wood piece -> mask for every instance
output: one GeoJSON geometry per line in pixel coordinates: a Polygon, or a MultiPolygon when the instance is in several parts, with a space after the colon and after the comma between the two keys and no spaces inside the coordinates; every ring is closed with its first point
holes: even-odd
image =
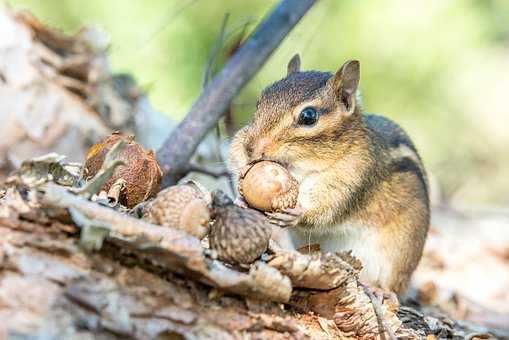
{"type": "MultiPolygon", "coordinates": [[[[55,184],[48,183],[39,188],[39,200],[43,207],[73,209],[90,219],[102,222],[100,227],[108,229],[111,238],[121,241],[127,246],[128,242],[138,251],[143,253],[152,254],[152,260],[177,273],[184,273],[197,278],[202,282],[228,292],[249,296],[253,295],[260,299],[265,299],[282,302],[288,301],[292,290],[290,280],[275,269],[261,263],[252,267],[249,273],[239,272],[229,268],[220,262],[212,259],[205,255],[198,239],[180,230],[170,227],[161,227],[135,218],[86,200],[55,184]]],[[[145,257],[150,260],[150,256],[145,257]]]]}

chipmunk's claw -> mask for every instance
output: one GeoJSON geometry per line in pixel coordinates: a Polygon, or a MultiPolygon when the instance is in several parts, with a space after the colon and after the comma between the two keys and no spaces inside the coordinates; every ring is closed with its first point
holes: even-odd
{"type": "Polygon", "coordinates": [[[269,219],[269,222],[277,226],[282,227],[290,227],[298,225],[301,220],[304,211],[302,207],[298,204],[295,208],[286,209],[281,212],[265,212],[269,219]]]}
{"type": "Polygon", "coordinates": [[[237,195],[237,196],[234,201],[234,204],[242,208],[246,208],[244,209],[250,208],[245,200],[241,195],[237,195]]]}

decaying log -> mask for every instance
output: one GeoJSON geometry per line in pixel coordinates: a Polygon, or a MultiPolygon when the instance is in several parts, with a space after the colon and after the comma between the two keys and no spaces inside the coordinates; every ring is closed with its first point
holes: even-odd
{"type": "Polygon", "coordinates": [[[223,69],[208,84],[200,96],[193,105],[183,121],[173,130],[157,153],[158,159],[165,174],[163,181],[163,187],[174,184],[184,175],[187,164],[200,142],[206,134],[226,111],[232,100],[242,88],[256,73],[288,33],[311,7],[316,0],[282,0],[274,10],[258,27],[252,35],[229,60],[223,69]]]}
{"type": "Polygon", "coordinates": [[[346,253],[323,253],[317,252],[305,255],[295,252],[278,249],[275,255],[268,262],[269,265],[277,269],[282,273],[290,278],[294,287],[305,288],[320,290],[328,290],[336,288],[344,284],[348,278],[357,276],[362,265],[358,260],[346,253]]]}
{"type": "Polygon", "coordinates": [[[53,152],[69,155],[73,161],[81,161],[89,145],[110,132],[110,118],[116,120],[115,128],[125,127],[128,120],[132,119],[135,109],[115,92],[106,54],[109,40],[106,35],[92,28],[85,28],[73,36],[68,36],[54,29],[48,28],[26,11],[15,12],[2,5],[0,11],[0,99],[0,118],[2,122],[0,129],[0,169],[0,178],[3,170],[7,172],[18,167],[23,160],[31,157],[53,152]],[[109,117],[103,116],[98,108],[108,106],[109,117]]]}
{"type": "MultiPolygon", "coordinates": [[[[261,262],[251,267],[250,273],[244,273],[232,270],[220,262],[205,255],[198,239],[180,230],[174,228],[157,226],[91,202],[69,192],[65,188],[49,183],[41,187],[38,191],[40,195],[39,200],[44,207],[72,209],[78,211],[91,221],[95,222],[98,227],[107,229],[111,238],[121,240],[128,240],[135,245],[135,249],[142,253],[149,253],[153,255],[154,262],[179,273],[185,273],[197,278],[201,281],[225,291],[274,301],[287,302],[291,293],[291,285],[289,279],[282,275],[276,270],[261,262]]],[[[144,256],[147,260],[151,260],[151,256],[144,256]]]]}
{"type": "MultiPolygon", "coordinates": [[[[273,338],[277,339],[302,338],[304,334],[297,322],[288,316],[259,312],[250,312],[240,300],[225,297],[209,298],[209,291],[206,287],[166,275],[162,277],[141,269],[144,265],[133,258],[128,266],[106,257],[107,248],[101,253],[87,253],[78,247],[74,239],[59,233],[44,233],[44,226],[36,226],[30,231],[22,231],[14,220],[7,224],[0,220],[0,321],[0,335],[10,338],[81,339],[90,338],[113,339],[132,337],[140,339],[151,339],[159,336],[173,338],[214,338],[218,339],[253,338],[273,338]]],[[[316,330],[316,338],[320,338],[320,331],[316,330]]]]}
{"type": "Polygon", "coordinates": [[[384,338],[386,331],[388,336],[395,334],[409,338],[418,338],[419,334],[405,328],[396,315],[399,304],[387,300],[383,303],[379,303],[366,293],[366,288],[358,279],[358,274],[363,265],[348,253],[323,253],[317,252],[303,255],[297,252],[292,252],[279,250],[268,263],[290,278],[294,286],[309,289],[294,292],[290,304],[301,311],[312,311],[323,317],[334,320],[336,325],[343,334],[361,339],[384,338]]]}

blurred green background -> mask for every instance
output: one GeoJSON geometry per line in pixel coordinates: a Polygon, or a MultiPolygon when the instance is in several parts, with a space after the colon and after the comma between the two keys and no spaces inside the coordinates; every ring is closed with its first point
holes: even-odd
{"type": "MultiPolygon", "coordinates": [[[[509,204],[509,111],[506,106],[509,95],[509,0],[320,0],[291,33],[254,79],[235,101],[234,108],[237,125],[244,124],[253,110],[259,93],[268,84],[284,76],[287,62],[295,52],[300,53],[304,69],[335,71],[346,59],[355,58],[361,60],[362,74],[361,85],[366,109],[393,118],[405,128],[414,139],[431,174],[432,182],[440,187],[443,200],[466,204],[509,204]]],[[[8,0],[14,7],[29,9],[44,22],[71,33],[83,25],[96,25],[111,36],[111,63],[114,70],[133,74],[147,91],[155,107],[177,119],[181,119],[201,90],[207,62],[219,33],[225,13],[229,13],[226,45],[231,44],[244,25],[250,31],[278,1],[194,0],[87,0],[8,0]]]]}

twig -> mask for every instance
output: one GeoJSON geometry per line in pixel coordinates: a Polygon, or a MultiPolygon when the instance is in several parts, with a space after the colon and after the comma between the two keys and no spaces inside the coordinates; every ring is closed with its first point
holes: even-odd
{"type": "Polygon", "coordinates": [[[232,195],[235,195],[236,192],[234,184],[234,175],[227,169],[225,161],[221,151],[221,136],[219,122],[216,126],[216,152],[219,163],[225,166],[225,168],[223,171],[224,176],[227,177],[228,184],[232,195]]]}
{"type": "Polygon", "coordinates": [[[181,2],[177,5],[172,7],[171,9],[167,10],[157,28],[151,32],[147,38],[143,40],[142,45],[138,46],[138,50],[146,47],[152,40],[156,38],[156,36],[166,29],[170,24],[174,22],[176,18],[195,3],[198,1],[196,0],[190,0],[186,2],[181,2]]]}
{"type": "MultiPolygon", "coordinates": [[[[227,40],[231,37],[238,31],[240,30],[239,36],[244,37],[244,34],[249,26],[255,22],[257,21],[252,18],[248,18],[246,21],[233,27],[225,36],[225,40],[227,40]]],[[[232,54],[230,56],[234,54],[232,52],[232,54]]],[[[237,50],[236,48],[235,51],[237,50]]]]}
{"type": "MultiPolygon", "coordinates": [[[[239,33],[238,33],[233,42],[228,48],[226,52],[226,60],[230,59],[239,49],[245,41],[246,33],[248,23],[247,22],[239,33]]],[[[234,115],[233,110],[234,112],[234,106],[233,101],[229,106],[224,115],[224,124],[226,133],[228,137],[232,137],[235,132],[235,122],[234,115]]],[[[230,182],[233,183],[233,180],[230,182]]],[[[232,190],[234,192],[233,187],[232,190]]]]}
{"type": "Polygon", "coordinates": [[[190,172],[194,172],[204,174],[210,176],[214,178],[226,177],[230,178],[230,173],[226,170],[220,170],[218,171],[206,168],[201,166],[190,164],[186,166],[185,171],[186,173],[190,172]]]}
{"type": "MultiPolygon", "coordinates": [[[[226,34],[226,28],[229,16],[228,12],[224,17],[218,38],[217,39],[211,52],[206,69],[205,76],[204,74],[203,88],[207,88],[206,87],[212,77],[213,68],[217,58],[217,56],[224,42],[226,34]]],[[[221,151],[221,135],[220,131],[219,120],[216,124],[216,151],[218,159],[221,164],[225,164],[221,151]]],[[[226,177],[228,177],[228,181],[230,188],[233,194],[235,191],[233,184],[233,180],[232,176],[226,169],[224,172],[226,177]]],[[[212,176],[216,178],[223,176],[212,176]]]]}
{"type": "Polygon", "coordinates": [[[373,307],[374,312],[376,316],[379,328],[380,338],[383,340],[385,340],[385,333],[389,334],[388,335],[390,340],[397,340],[396,336],[392,330],[386,323],[383,317],[383,313],[381,309],[380,303],[376,297],[372,292],[369,287],[359,281],[359,285],[364,289],[364,291],[369,298],[373,307]]]}
{"type": "Polygon", "coordinates": [[[226,28],[229,17],[229,13],[226,13],[223,19],[219,35],[215,42],[212,50],[208,60],[203,82],[203,88],[206,88],[212,76],[213,68],[217,58],[218,53],[222,46],[224,41],[226,32],[226,28]]]}
{"type": "Polygon", "coordinates": [[[165,187],[173,184],[184,175],[187,164],[200,142],[206,134],[226,111],[231,101],[260,68],[289,32],[312,6],[316,0],[283,0],[258,27],[254,33],[248,40],[228,62],[215,78],[209,84],[193,105],[184,119],[171,133],[158,151],[157,156],[165,175],[162,186],[165,187]]]}

